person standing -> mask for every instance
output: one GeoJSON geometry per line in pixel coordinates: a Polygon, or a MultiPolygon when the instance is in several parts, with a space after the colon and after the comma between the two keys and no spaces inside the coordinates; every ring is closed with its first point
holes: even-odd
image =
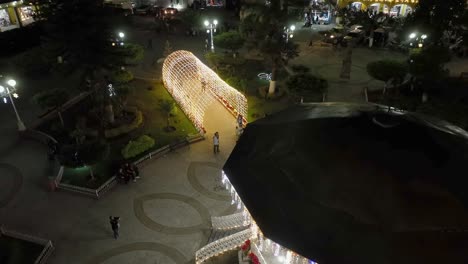
{"type": "Polygon", "coordinates": [[[213,137],[214,153],[216,153],[214,154],[219,153],[219,133],[217,132],[216,131],[213,137]]]}
{"type": "Polygon", "coordinates": [[[239,127],[242,128],[243,128],[243,117],[240,113],[237,118],[237,122],[239,127]]]}
{"type": "Polygon", "coordinates": [[[109,218],[112,230],[113,230],[113,234],[115,239],[118,239],[119,235],[119,231],[120,223],[119,224],[120,217],[117,217],[109,216],[109,218]]]}

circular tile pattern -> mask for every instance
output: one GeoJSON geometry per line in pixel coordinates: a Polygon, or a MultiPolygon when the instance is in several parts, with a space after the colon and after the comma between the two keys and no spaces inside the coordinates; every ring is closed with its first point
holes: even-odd
{"type": "Polygon", "coordinates": [[[183,195],[172,193],[158,193],[154,194],[150,194],[139,197],[134,200],[134,211],[135,215],[140,222],[145,226],[150,229],[155,231],[170,234],[190,234],[198,232],[202,229],[207,228],[210,226],[211,217],[209,211],[198,201],[190,197],[183,195]],[[164,225],[155,221],[149,217],[145,211],[144,206],[145,201],[154,200],[157,199],[176,200],[182,202],[190,206],[197,211],[200,216],[202,220],[202,223],[195,225],[187,227],[175,227],[164,225]]]}
{"type": "Polygon", "coordinates": [[[136,243],[128,244],[111,249],[93,258],[87,263],[92,264],[98,264],[103,262],[115,256],[129,252],[136,251],[152,251],[159,252],[171,259],[178,264],[183,264],[187,263],[187,261],[182,253],[177,250],[173,248],[159,243],[151,242],[138,242],[136,243]]]}
{"type": "Polygon", "coordinates": [[[221,170],[221,169],[216,163],[206,162],[191,162],[188,169],[187,174],[188,180],[192,187],[197,191],[205,196],[206,196],[212,199],[223,201],[228,201],[232,200],[230,195],[225,195],[213,192],[208,189],[201,184],[198,179],[196,173],[197,168],[204,167],[210,167],[215,168],[221,170]]]}
{"type": "Polygon", "coordinates": [[[0,208],[4,207],[11,201],[21,188],[23,180],[23,177],[19,169],[12,165],[5,163],[0,163],[0,176],[1,174],[0,182],[0,186],[6,187],[6,192],[0,194],[0,208]]]}

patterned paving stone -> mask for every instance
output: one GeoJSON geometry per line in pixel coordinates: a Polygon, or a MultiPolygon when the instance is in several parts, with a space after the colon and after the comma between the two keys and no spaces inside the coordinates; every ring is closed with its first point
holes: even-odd
{"type": "Polygon", "coordinates": [[[156,193],[154,194],[150,194],[135,198],[134,201],[134,211],[135,215],[140,222],[145,226],[150,229],[155,231],[170,234],[190,234],[198,232],[202,229],[208,228],[210,225],[211,217],[209,211],[205,207],[205,206],[198,201],[188,196],[172,193],[156,193]],[[187,227],[173,227],[161,224],[155,221],[151,218],[147,214],[144,209],[144,203],[150,200],[154,200],[159,199],[176,200],[184,203],[190,206],[198,212],[202,220],[202,223],[187,227]]]}
{"type": "Polygon", "coordinates": [[[171,259],[178,264],[183,264],[187,263],[187,261],[182,253],[177,250],[173,248],[159,243],[153,242],[138,242],[129,244],[117,247],[109,250],[97,256],[92,258],[87,264],[99,264],[115,256],[126,253],[136,251],[152,251],[159,252],[171,259]]]}
{"type": "Polygon", "coordinates": [[[227,194],[220,194],[210,190],[201,184],[197,177],[196,172],[197,168],[204,167],[210,167],[215,168],[221,170],[221,169],[218,164],[210,162],[191,162],[188,169],[187,173],[187,177],[189,182],[194,189],[203,195],[212,199],[223,201],[229,201],[231,200],[231,196],[227,194]]]}

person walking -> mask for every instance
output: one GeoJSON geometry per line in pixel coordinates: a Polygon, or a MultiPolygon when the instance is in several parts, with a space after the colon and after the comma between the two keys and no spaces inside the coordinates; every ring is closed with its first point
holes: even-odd
{"type": "Polygon", "coordinates": [[[120,222],[119,224],[120,217],[117,217],[109,216],[109,218],[112,230],[113,230],[113,234],[115,239],[118,239],[119,235],[120,222]]]}
{"type": "Polygon", "coordinates": [[[217,132],[216,131],[213,137],[214,153],[216,153],[214,154],[219,153],[219,133],[217,132]]]}

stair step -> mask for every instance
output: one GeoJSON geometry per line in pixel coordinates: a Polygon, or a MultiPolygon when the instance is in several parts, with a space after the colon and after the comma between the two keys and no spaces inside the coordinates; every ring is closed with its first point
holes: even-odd
{"type": "Polygon", "coordinates": [[[246,229],[249,227],[242,227],[233,229],[225,230],[218,230],[212,229],[210,236],[207,243],[208,244],[215,241],[241,231],[246,229]]]}

